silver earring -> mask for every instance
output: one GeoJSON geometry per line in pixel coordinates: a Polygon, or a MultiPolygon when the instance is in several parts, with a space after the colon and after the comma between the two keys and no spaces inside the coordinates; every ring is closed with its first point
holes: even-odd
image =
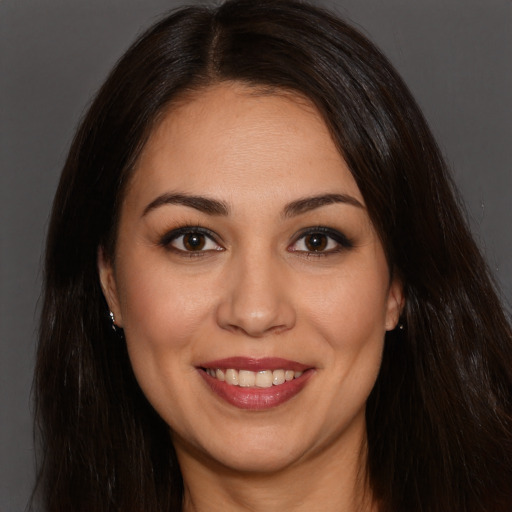
{"type": "Polygon", "coordinates": [[[401,321],[398,326],[398,329],[402,331],[405,329],[404,325],[401,321]]]}
{"type": "Polygon", "coordinates": [[[111,326],[114,332],[117,332],[118,328],[115,322],[115,319],[114,314],[111,310],[109,313],[109,315],[111,319],[111,326]]]}

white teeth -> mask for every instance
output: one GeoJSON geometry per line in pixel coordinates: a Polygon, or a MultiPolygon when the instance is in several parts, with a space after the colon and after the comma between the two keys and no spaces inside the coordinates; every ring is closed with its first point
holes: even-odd
{"type": "Polygon", "coordinates": [[[227,369],[225,373],[225,381],[229,384],[234,385],[238,385],[239,383],[239,373],[237,370],[231,369],[227,369]]]}
{"type": "Polygon", "coordinates": [[[245,370],[241,370],[237,373],[239,373],[239,386],[242,387],[254,387],[255,385],[256,375],[254,372],[245,370]]]}
{"type": "Polygon", "coordinates": [[[256,387],[265,388],[267,388],[272,387],[273,381],[273,372],[269,370],[264,370],[266,371],[261,371],[255,374],[255,383],[256,387]]]}
{"type": "Polygon", "coordinates": [[[273,373],[273,385],[279,385],[284,383],[285,381],[285,371],[283,370],[275,370],[273,373]]]}
{"type": "Polygon", "coordinates": [[[279,385],[299,377],[304,373],[301,371],[286,370],[281,369],[275,370],[264,370],[257,372],[247,370],[225,369],[227,370],[219,369],[207,368],[206,371],[208,375],[220,381],[224,381],[228,384],[243,387],[249,387],[268,388],[279,385]]]}

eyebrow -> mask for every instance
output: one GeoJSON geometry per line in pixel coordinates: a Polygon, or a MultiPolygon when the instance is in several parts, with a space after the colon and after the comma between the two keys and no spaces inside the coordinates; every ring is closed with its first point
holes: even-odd
{"type": "Polygon", "coordinates": [[[286,218],[293,217],[327,205],[339,203],[346,204],[360,208],[365,209],[364,205],[357,199],[351,195],[343,194],[325,194],[321,195],[299,199],[288,204],[283,211],[283,216],[286,218]]]}
{"type": "Polygon", "coordinates": [[[201,196],[176,193],[167,193],[159,196],[145,207],[142,216],[146,215],[151,211],[164,205],[181,205],[193,208],[206,214],[217,216],[225,216],[229,215],[229,207],[225,202],[201,196]]]}
{"type": "MultiPolygon", "coordinates": [[[[230,208],[225,202],[201,196],[191,195],[180,193],[167,193],[159,196],[146,206],[143,212],[142,216],[146,215],[150,212],[164,205],[183,205],[197,210],[209,215],[220,216],[228,216],[230,212],[230,208]]],[[[324,194],[322,195],[302,198],[287,204],[283,210],[283,217],[288,218],[293,217],[327,205],[339,203],[351,205],[360,208],[365,208],[361,202],[354,197],[346,194],[324,194]]]]}

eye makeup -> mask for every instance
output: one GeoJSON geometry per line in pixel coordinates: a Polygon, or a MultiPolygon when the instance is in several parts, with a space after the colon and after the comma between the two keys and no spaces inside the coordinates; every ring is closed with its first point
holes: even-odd
{"type": "Polygon", "coordinates": [[[159,238],[158,244],[165,249],[182,255],[193,256],[199,256],[203,253],[213,251],[222,251],[225,249],[217,242],[218,238],[214,232],[209,229],[196,225],[185,225],[169,231],[159,238]]]}
{"type": "Polygon", "coordinates": [[[312,256],[327,256],[331,254],[338,253],[354,247],[354,242],[348,237],[340,231],[336,229],[324,226],[314,226],[302,230],[296,235],[295,240],[287,249],[291,252],[305,253],[312,256]]]}
{"type": "MultiPolygon", "coordinates": [[[[200,225],[184,225],[165,232],[158,240],[158,245],[177,254],[191,256],[200,256],[213,251],[221,251],[226,250],[219,241],[220,237],[213,231],[200,225]]],[[[325,226],[312,226],[300,230],[293,238],[293,242],[288,246],[287,250],[292,253],[305,254],[309,256],[327,256],[345,251],[354,247],[354,241],[337,229],[325,226]]]]}

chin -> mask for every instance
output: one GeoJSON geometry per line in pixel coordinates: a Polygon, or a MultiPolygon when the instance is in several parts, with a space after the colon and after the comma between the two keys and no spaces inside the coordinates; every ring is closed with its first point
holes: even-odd
{"type": "Polygon", "coordinates": [[[242,453],[233,453],[224,455],[216,458],[216,462],[219,463],[227,469],[235,472],[249,474],[269,474],[278,473],[293,465],[301,459],[300,455],[296,454],[292,451],[284,450],[282,448],[276,449],[271,452],[259,450],[253,450],[242,453]]]}
{"type": "Polygon", "coordinates": [[[287,468],[301,459],[305,451],[306,444],[303,438],[295,444],[289,436],[284,435],[282,430],[276,433],[263,430],[249,435],[233,435],[227,443],[224,438],[215,440],[210,438],[204,443],[191,442],[174,435],[173,439],[177,452],[186,451],[202,463],[241,473],[275,473],[287,468]]]}

